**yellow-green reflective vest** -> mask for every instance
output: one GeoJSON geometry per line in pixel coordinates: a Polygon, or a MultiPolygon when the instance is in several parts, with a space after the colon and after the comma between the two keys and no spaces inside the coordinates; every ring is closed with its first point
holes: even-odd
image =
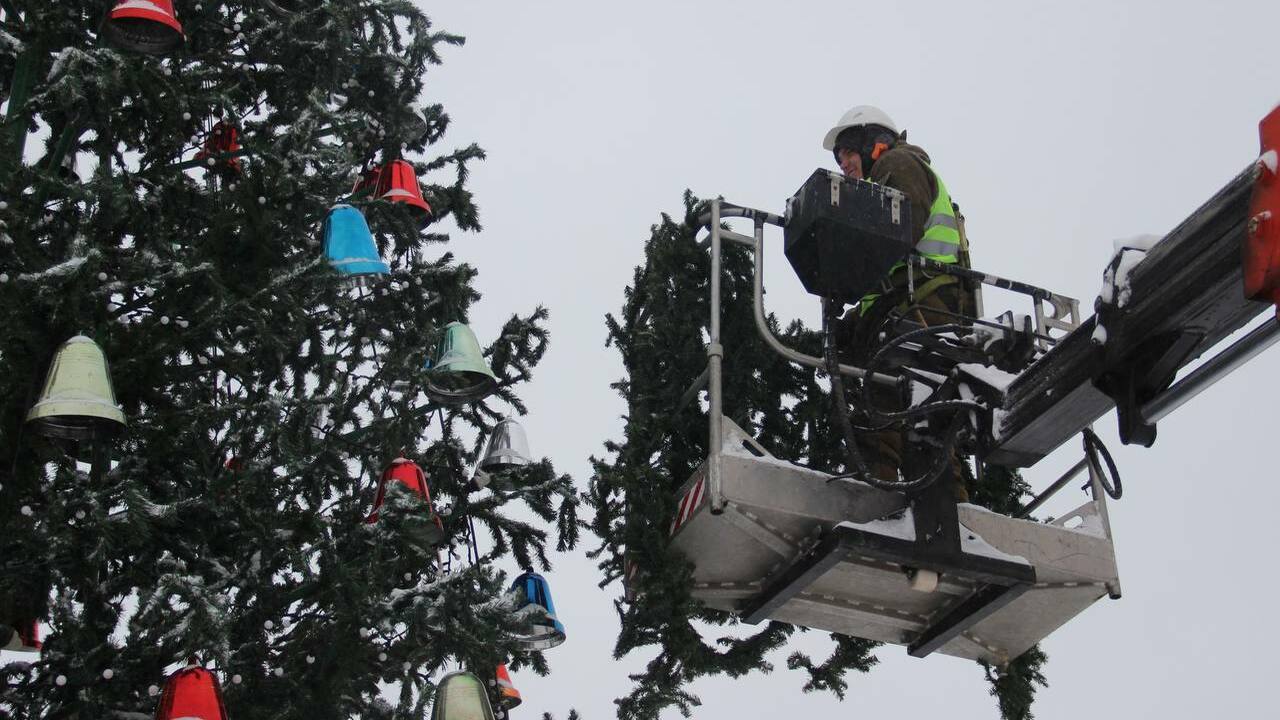
{"type": "MultiPolygon", "coordinates": [[[[915,252],[924,257],[945,264],[953,264],[959,262],[960,238],[958,224],[951,198],[945,184],[930,166],[938,188],[937,194],[929,210],[929,216],[924,225],[924,231],[920,239],[914,246],[915,252]]],[[[860,311],[865,314],[881,293],[871,293],[862,297],[860,311]]],[[[890,275],[907,265],[900,261],[891,268],[890,275]]]]}

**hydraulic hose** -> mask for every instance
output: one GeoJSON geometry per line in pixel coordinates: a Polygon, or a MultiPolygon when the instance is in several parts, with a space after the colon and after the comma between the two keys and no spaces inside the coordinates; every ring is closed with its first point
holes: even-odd
{"type": "MultiPolygon", "coordinates": [[[[964,414],[957,411],[945,431],[942,446],[928,470],[918,477],[910,480],[894,481],[880,479],[870,473],[858,448],[856,437],[850,420],[842,381],[838,368],[838,353],[835,336],[835,322],[838,318],[841,304],[825,298],[822,303],[822,319],[824,360],[832,386],[832,395],[836,418],[844,441],[847,459],[846,466],[853,468],[851,472],[832,476],[827,482],[843,479],[854,479],[885,491],[912,492],[924,489],[939,479],[948,466],[962,427],[964,414]]],[[[864,398],[868,396],[864,384],[864,398]]]]}
{"type": "Polygon", "coordinates": [[[838,318],[841,304],[834,300],[823,298],[822,306],[823,355],[832,388],[832,395],[836,418],[844,441],[847,459],[846,465],[853,470],[849,476],[874,485],[879,481],[872,477],[862,457],[857,445],[856,438],[849,416],[842,377],[839,368],[838,350],[836,344],[835,322],[838,318]]]}
{"type": "Polygon", "coordinates": [[[1087,427],[1082,432],[1084,449],[1089,463],[1097,471],[1100,484],[1109,497],[1116,501],[1124,494],[1120,475],[1111,455],[1101,440],[1091,428],[1087,427]],[[1101,473],[1101,467],[1096,460],[1099,453],[1107,465],[1107,473],[1101,473]]]}
{"type": "MultiPolygon", "coordinates": [[[[975,402],[963,400],[941,400],[900,411],[886,411],[876,408],[871,399],[869,387],[864,384],[862,391],[862,400],[869,416],[877,421],[912,420],[949,409],[960,410],[986,410],[985,406],[975,402]]],[[[946,324],[938,326],[927,327],[911,331],[888,341],[876,352],[867,366],[867,372],[873,372],[877,365],[886,357],[886,353],[900,345],[922,336],[967,330],[965,326],[958,324],[946,324]]]]}

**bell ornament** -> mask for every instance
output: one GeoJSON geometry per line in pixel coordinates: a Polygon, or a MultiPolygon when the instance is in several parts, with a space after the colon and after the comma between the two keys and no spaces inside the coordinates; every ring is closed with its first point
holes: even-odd
{"type": "Polygon", "coordinates": [[[514,581],[511,590],[519,595],[522,605],[519,611],[529,611],[532,619],[532,632],[527,635],[517,638],[517,645],[526,650],[543,650],[555,647],[563,643],[567,637],[564,625],[558,620],[547,580],[539,574],[527,570],[514,581]]]}
{"type": "Polygon", "coordinates": [[[222,155],[239,152],[242,148],[238,141],[239,131],[234,125],[225,121],[219,120],[214,125],[204,140],[200,151],[196,153],[195,159],[204,162],[207,166],[212,159],[212,166],[225,173],[236,175],[242,172],[242,165],[240,157],[232,157],[219,159],[222,155]]]}
{"type": "Polygon", "coordinates": [[[475,675],[469,672],[454,672],[443,677],[437,685],[435,700],[430,720],[495,720],[494,712],[490,704],[484,683],[475,675]]]}
{"type": "Polygon", "coordinates": [[[219,682],[214,674],[193,661],[186,667],[176,671],[167,679],[154,720],[228,720],[219,682]]]}
{"type": "Polygon", "coordinates": [[[405,457],[401,456],[392,461],[380,478],[372,510],[365,522],[369,524],[377,523],[380,511],[392,486],[398,485],[405,490],[414,494],[425,504],[429,517],[429,521],[415,530],[424,544],[433,545],[438,544],[443,538],[443,524],[432,504],[428,482],[425,473],[420,466],[405,457]]]}
{"type": "Polygon", "coordinates": [[[183,29],[176,16],[172,0],[118,0],[101,26],[101,33],[110,44],[124,50],[154,55],[166,54],[180,47],[185,41],[183,29]]]}
{"type": "Polygon", "coordinates": [[[433,211],[422,195],[413,165],[403,159],[397,159],[381,167],[376,191],[379,198],[391,202],[405,203],[428,219],[433,211]]]}
{"type": "Polygon", "coordinates": [[[485,360],[475,335],[468,326],[459,322],[451,322],[444,329],[444,334],[437,350],[436,360],[429,368],[424,389],[429,398],[445,404],[455,405],[478,401],[492,393],[497,388],[497,378],[485,360]]]}
{"type": "Polygon", "coordinates": [[[373,165],[359,174],[351,190],[351,195],[356,196],[362,194],[366,195],[376,190],[380,180],[382,172],[381,166],[373,165]]]}
{"type": "Polygon", "coordinates": [[[381,258],[365,218],[357,208],[346,204],[339,204],[332,207],[324,226],[324,253],[326,258],[339,273],[357,279],[369,276],[389,274],[390,268],[381,258]]]}
{"type": "Polygon", "coordinates": [[[499,704],[508,711],[518,706],[522,703],[521,693],[515,687],[505,664],[498,664],[496,671],[496,684],[499,704]]]}
{"type": "Polygon", "coordinates": [[[125,416],[115,398],[104,353],[94,341],[84,335],[77,335],[64,343],[56,352],[39,399],[27,414],[27,422],[32,423],[37,431],[46,436],[76,440],[85,440],[109,436],[125,426],[125,416]]]}
{"type": "Polygon", "coordinates": [[[39,621],[35,619],[25,620],[20,620],[14,623],[12,627],[0,622],[0,638],[4,638],[6,631],[9,635],[7,641],[0,640],[0,650],[4,650],[22,653],[39,653],[42,648],[42,642],[40,638],[40,632],[39,621]]]}
{"type": "Polygon", "coordinates": [[[481,463],[481,468],[489,472],[497,472],[530,464],[530,454],[526,432],[520,423],[513,419],[507,418],[498,423],[490,435],[485,455],[481,463]]]}

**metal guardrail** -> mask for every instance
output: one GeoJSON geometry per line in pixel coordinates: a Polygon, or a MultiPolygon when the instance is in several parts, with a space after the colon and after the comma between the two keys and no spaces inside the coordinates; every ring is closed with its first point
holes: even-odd
{"type": "MultiPolygon", "coordinates": [[[[825,362],[820,358],[802,353],[786,346],[772,332],[768,325],[763,306],[763,230],[765,223],[784,228],[785,220],[782,216],[716,199],[711,204],[711,210],[699,218],[699,226],[709,228],[709,237],[699,243],[710,249],[710,295],[711,317],[708,330],[708,366],[681,396],[677,410],[681,410],[695,399],[699,390],[707,385],[709,393],[709,433],[707,473],[711,512],[719,514],[725,507],[722,485],[721,456],[723,404],[722,387],[724,348],[721,342],[721,280],[723,243],[727,240],[753,249],[753,315],[758,334],[772,350],[787,360],[809,367],[825,369],[825,362]],[[752,237],[721,227],[722,220],[732,217],[751,219],[755,228],[752,237]]],[[[1035,335],[1042,348],[1058,340],[1050,335],[1050,329],[1069,332],[1079,325],[1078,301],[1035,286],[958,266],[941,264],[921,257],[912,257],[913,267],[960,276],[980,283],[1027,295],[1035,302],[1035,335]],[[1045,314],[1043,302],[1051,302],[1053,314],[1045,314]]],[[[840,364],[840,374],[892,386],[907,382],[903,376],[867,372],[864,368],[840,364]]],[[[1068,483],[1087,463],[1083,460],[1073,471],[1054,484],[1031,509],[1036,507],[1068,483]]],[[[1105,502],[1095,493],[1098,502],[1105,502]]]]}
{"type": "MultiPolygon", "coordinates": [[[[754,249],[753,281],[753,314],[758,333],[770,348],[786,359],[808,367],[825,368],[822,359],[802,353],[786,346],[769,329],[763,307],[763,228],[766,223],[782,227],[785,219],[775,214],[735,205],[717,199],[712,202],[711,211],[699,219],[700,225],[710,228],[709,246],[711,261],[710,295],[711,315],[708,331],[708,367],[704,373],[709,393],[709,437],[707,471],[710,511],[718,515],[725,508],[720,453],[723,429],[722,364],[725,350],[720,342],[722,250],[725,239],[754,249]],[[721,221],[727,217],[748,218],[754,220],[754,238],[722,228],[721,221]]],[[[888,385],[898,385],[906,380],[898,376],[870,372],[856,366],[841,364],[838,369],[842,374],[888,385]]],[[[681,399],[681,407],[691,401],[701,386],[701,375],[681,399]]]]}

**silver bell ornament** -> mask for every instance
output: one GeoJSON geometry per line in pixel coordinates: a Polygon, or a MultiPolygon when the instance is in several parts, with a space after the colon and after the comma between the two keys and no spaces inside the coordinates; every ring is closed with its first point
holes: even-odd
{"type": "Polygon", "coordinates": [[[507,418],[497,424],[490,435],[485,455],[480,464],[481,468],[490,472],[498,472],[530,464],[530,452],[526,433],[523,427],[516,420],[507,418]]]}
{"type": "Polygon", "coordinates": [[[512,482],[502,474],[506,471],[529,465],[531,461],[527,437],[523,426],[513,419],[507,418],[498,423],[490,434],[484,454],[478,465],[474,480],[476,487],[482,488],[492,484],[499,490],[512,490],[512,482]]]}

